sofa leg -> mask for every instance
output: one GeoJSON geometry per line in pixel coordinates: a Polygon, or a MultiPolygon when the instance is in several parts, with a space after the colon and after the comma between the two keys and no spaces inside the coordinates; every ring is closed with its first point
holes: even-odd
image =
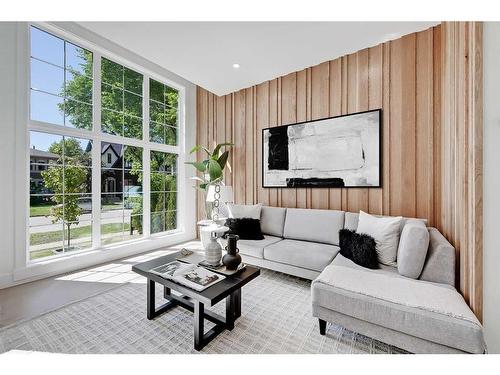
{"type": "Polygon", "coordinates": [[[326,321],[325,321],[321,319],[319,319],[319,325],[320,335],[325,335],[326,331],[326,321]]]}

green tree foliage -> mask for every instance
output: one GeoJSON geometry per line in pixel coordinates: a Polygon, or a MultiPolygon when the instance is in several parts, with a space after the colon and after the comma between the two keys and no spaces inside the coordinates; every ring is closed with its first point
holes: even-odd
{"type": "Polygon", "coordinates": [[[92,81],[93,72],[92,53],[82,49],[78,51],[80,63],[78,67],[74,67],[70,69],[72,78],[66,82],[66,87],[62,89],[61,95],[67,99],[64,104],[60,104],[59,108],[61,112],[66,113],[66,116],[70,117],[73,125],[78,128],[90,130],[92,125],[92,107],[89,105],[92,104],[92,91],[93,79],[92,81]]]}
{"type": "Polygon", "coordinates": [[[82,213],[82,209],[78,204],[78,199],[81,193],[85,193],[87,188],[86,184],[87,180],[88,170],[83,166],[88,160],[78,141],[71,138],[64,138],[66,139],[54,143],[49,147],[49,151],[60,156],[59,162],[64,161],[64,165],[50,166],[47,170],[40,172],[44,181],[44,185],[55,193],[50,199],[56,204],[51,209],[52,223],[62,221],[67,229],[67,246],[70,248],[71,226],[79,223],[79,217],[82,213]]]}
{"type": "MultiPolygon", "coordinates": [[[[101,127],[106,133],[142,139],[142,98],[143,76],[136,72],[102,57],[101,64],[101,127]]],[[[79,52],[79,66],[70,68],[72,74],[61,94],[66,98],[65,105],[61,104],[59,108],[71,121],[76,128],[91,129],[92,123],[92,113],[93,55],[82,48],[79,52]]],[[[150,79],[150,96],[157,105],[153,101],[150,108],[151,120],[163,125],[170,131],[166,131],[168,144],[176,144],[176,134],[179,91],[150,79]]],[[[176,170],[176,154],[155,153],[162,156],[152,160],[151,171],[162,172],[151,174],[151,191],[177,191],[176,170]],[[169,172],[165,170],[164,165],[168,165],[173,169],[169,172]]],[[[142,161],[142,149],[134,147],[125,147],[124,160],[125,166],[141,185],[143,184],[142,161]]],[[[132,195],[125,197],[125,207],[132,207],[131,231],[136,229],[142,234],[142,195],[132,195]]],[[[66,144],[65,155],[71,165],[90,165],[90,161],[79,159],[88,157],[77,144],[66,144]]],[[[163,195],[155,204],[152,210],[160,209],[168,211],[176,211],[176,194],[163,195]]],[[[75,185],[68,186],[68,180],[65,184],[66,191],[77,191],[83,183],[78,178],[86,179],[81,172],[75,171],[71,179],[75,185]]],[[[55,175],[46,174],[55,193],[63,188],[55,175]]],[[[61,213],[66,219],[78,217],[76,201],[73,212],[61,213]]],[[[62,155],[62,145],[54,144],[50,152],[62,155]]],[[[169,218],[175,225],[175,218],[169,218]]],[[[73,206],[71,202],[68,211],[73,206]]],[[[65,206],[68,201],[65,197],[65,206]]]]}

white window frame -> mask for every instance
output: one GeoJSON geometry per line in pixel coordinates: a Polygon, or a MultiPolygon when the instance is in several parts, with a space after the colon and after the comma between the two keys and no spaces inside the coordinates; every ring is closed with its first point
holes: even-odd
{"type": "Polygon", "coordinates": [[[30,185],[26,184],[25,198],[26,202],[25,239],[25,265],[40,263],[93,251],[105,250],[148,239],[157,240],[158,246],[171,235],[186,232],[185,221],[186,194],[184,181],[186,173],[185,162],[185,135],[186,121],[185,117],[186,87],[130,61],[95,44],[87,41],[55,26],[44,22],[32,22],[27,24],[27,50],[20,54],[27,58],[26,64],[27,84],[26,91],[27,95],[26,112],[23,117],[27,119],[26,144],[25,150],[26,162],[25,171],[28,182],[30,177],[29,156],[29,131],[35,131],[93,140],[92,155],[92,248],[39,259],[30,260],[29,235],[30,185]],[[30,103],[31,79],[30,58],[31,52],[30,29],[31,25],[88,50],[93,53],[93,126],[92,130],[79,129],[32,120],[30,114],[30,103]],[[101,142],[108,142],[139,147],[143,148],[143,234],[141,238],[101,246],[101,204],[101,157],[100,148],[101,142]],[[130,138],[108,134],[101,132],[101,56],[133,70],[143,75],[143,141],[130,138]],[[172,231],[150,234],[150,154],[151,150],[177,154],[178,158],[177,171],[177,229],[172,231]],[[179,94],[178,123],[178,144],[174,146],[156,143],[149,140],[149,82],[150,78],[178,90],[179,94]]]}

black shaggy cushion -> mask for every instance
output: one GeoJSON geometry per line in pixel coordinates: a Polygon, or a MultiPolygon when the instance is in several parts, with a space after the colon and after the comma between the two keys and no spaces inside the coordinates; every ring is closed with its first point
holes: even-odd
{"type": "Polygon", "coordinates": [[[225,226],[229,227],[229,231],[225,234],[235,234],[239,236],[239,239],[250,240],[260,240],[265,239],[261,231],[260,223],[260,219],[244,218],[230,218],[226,220],[225,226]]]}
{"type": "Polygon", "coordinates": [[[366,234],[360,234],[351,230],[343,229],[339,231],[339,236],[340,254],[361,266],[366,268],[375,269],[379,268],[376,250],[376,243],[373,237],[366,234]]]}
{"type": "Polygon", "coordinates": [[[339,238],[340,254],[345,257],[352,260],[352,248],[351,243],[353,235],[357,233],[356,232],[348,229],[341,229],[339,232],[339,238]]]}

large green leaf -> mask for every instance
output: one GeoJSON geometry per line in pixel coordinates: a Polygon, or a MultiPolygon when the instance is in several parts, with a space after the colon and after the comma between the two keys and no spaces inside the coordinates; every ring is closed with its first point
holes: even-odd
{"type": "Polygon", "coordinates": [[[207,164],[203,162],[202,163],[198,162],[186,162],[186,164],[189,164],[194,166],[197,170],[201,172],[205,172],[206,170],[206,166],[207,164]]]}
{"type": "Polygon", "coordinates": [[[211,154],[209,150],[203,146],[199,145],[196,146],[195,146],[190,150],[190,154],[191,154],[200,150],[204,150],[210,157],[211,154]]]}
{"type": "Polygon", "coordinates": [[[215,159],[219,158],[219,152],[222,147],[227,146],[233,146],[233,144],[231,143],[221,143],[215,146],[213,153],[212,151],[212,158],[216,158],[215,159]]]}
{"type": "Polygon", "coordinates": [[[221,169],[225,169],[224,168],[227,162],[229,154],[229,151],[225,151],[217,160],[218,164],[220,165],[221,169]]]}
{"type": "Polygon", "coordinates": [[[222,174],[222,169],[219,164],[216,160],[210,159],[208,164],[208,168],[210,179],[213,182],[221,178],[222,174]]]}

